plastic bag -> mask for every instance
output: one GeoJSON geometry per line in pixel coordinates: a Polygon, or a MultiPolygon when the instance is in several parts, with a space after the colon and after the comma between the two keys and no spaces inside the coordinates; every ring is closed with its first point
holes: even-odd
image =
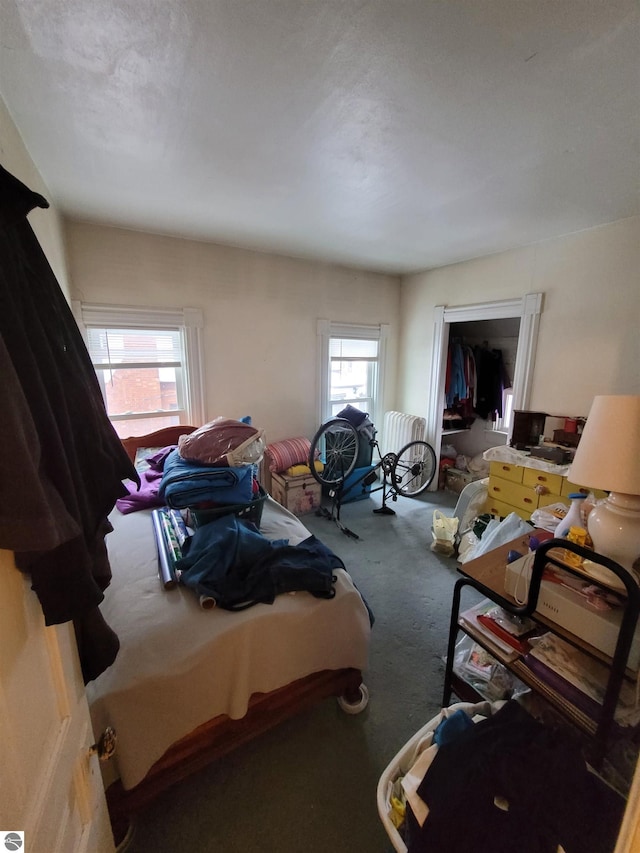
{"type": "Polygon", "coordinates": [[[259,463],[262,458],[265,446],[264,430],[255,428],[251,424],[241,421],[222,417],[218,417],[190,434],[180,436],[178,446],[179,455],[186,460],[219,467],[237,467],[259,463]]]}
{"type": "Polygon", "coordinates": [[[454,673],[468,684],[478,693],[489,701],[506,700],[526,692],[528,688],[512,673],[475,642],[472,638],[465,634],[456,643],[454,654],[453,667],[454,673]]]}
{"type": "Polygon", "coordinates": [[[487,526],[473,555],[474,558],[511,541],[519,536],[529,534],[532,530],[532,526],[521,518],[516,513],[512,512],[501,521],[496,519],[492,519],[487,526]]]}
{"type": "Polygon", "coordinates": [[[554,533],[559,523],[564,517],[568,509],[568,505],[558,502],[534,510],[531,515],[531,520],[535,527],[543,529],[554,533]]]}
{"type": "Polygon", "coordinates": [[[440,510],[436,509],[433,513],[432,534],[434,540],[431,546],[431,550],[447,556],[452,556],[455,552],[455,546],[456,538],[459,522],[458,518],[445,516],[440,510]]]}
{"type": "Polygon", "coordinates": [[[442,444],[440,451],[440,458],[447,458],[452,460],[452,462],[455,460],[458,454],[456,448],[452,445],[448,445],[442,444]]]}
{"type": "Polygon", "coordinates": [[[480,538],[474,534],[473,530],[469,530],[462,534],[460,540],[458,547],[458,561],[462,564],[474,558],[475,554],[475,550],[480,542],[480,538]]]}

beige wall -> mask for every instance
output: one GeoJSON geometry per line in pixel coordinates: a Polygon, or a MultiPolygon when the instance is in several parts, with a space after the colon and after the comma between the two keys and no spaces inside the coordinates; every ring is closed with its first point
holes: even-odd
{"type": "MultiPolygon", "coordinates": [[[[50,193],[30,156],[1,97],[0,100],[0,163],[8,171],[34,191],[40,193],[50,202],[50,193]]],[[[65,296],[69,299],[69,289],[61,218],[53,206],[46,209],[35,208],[29,215],[29,221],[52,267],[65,296]]]]}
{"type": "Polygon", "coordinates": [[[397,402],[402,409],[419,414],[426,414],[434,309],[436,305],[458,306],[517,297],[534,291],[544,294],[530,408],[551,413],[586,415],[595,394],[640,394],[640,217],[634,217],[525,248],[409,276],[402,280],[401,301],[401,344],[399,355],[397,402]]]}
{"type": "Polygon", "coordinates": [[[68,222],[66,229],[71,286],[74,300],[127,305],[202,308],[204,316],[206,419],[218,416],[236,417],[251,414],[254,424],[265,429],[269,441],[300,435],[312,436],[318,426],[317,401],[317,318],[365,324],[391,324],[388,352],[389,383],[384,408],[392,407],[395,387],[400,281],[395,277],[200,242],[166,237],[78,222],[68,222]]]}

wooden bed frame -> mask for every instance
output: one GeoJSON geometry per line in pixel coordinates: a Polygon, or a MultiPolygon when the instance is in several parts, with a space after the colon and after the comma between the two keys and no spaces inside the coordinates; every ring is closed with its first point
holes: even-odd
{"type": "Polygon", "coordinates": [[[138,448],[145,447],[157,447],[159,448],[175,444],[178,445],[179,436],[192,433],[197,428],[189,425],[177,425],[167,427],[142,436],[137,436],[120,439],[125,449],[131,461],[135,461],[136,452],[138,448]]]}
{"type": "MultiPolygon", "coordinates": [[[[133,788],[125,790],[119,780],[110,785],[106,792],[115,843],[119,844],[125,836],[136,812],[143,808],[159,794],[196,771],[284,721],[330,697],[340,698],[348,705],[356,706],[363,700],[362,671],[352,668],[338,670],[325,670],[308,675],[270,693],[252,694],[246,716],[237,720],[221,715],[205,723],[171,746],[153,766],[143,780],[133,788]]],[[[193,426],[171,426],[143,436],[122,439],[122,443],[133,462],[138,447],[162,447],[177,443],[179,436],[195,431],[193,426]]]]}

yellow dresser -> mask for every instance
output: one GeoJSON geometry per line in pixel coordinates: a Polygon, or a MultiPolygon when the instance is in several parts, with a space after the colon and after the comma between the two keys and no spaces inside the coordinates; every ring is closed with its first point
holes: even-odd
{"type": "Polygon", "coordinates": [[[605,497],[607,493],[597,490],[591,490],[573,483],[562,475],[511,463],[491,460],[488,490],[488,496],[485,511],[502,518],[513,511],[527,521],[535,509],[559,502],[570,505],[568,494],[581,491],[586,494],[592,491],[597,498],[605,497]]]}

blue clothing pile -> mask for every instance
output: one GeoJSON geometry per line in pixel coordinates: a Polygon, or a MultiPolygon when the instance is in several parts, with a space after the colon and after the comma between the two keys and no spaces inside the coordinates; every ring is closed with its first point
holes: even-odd
{"type": "Polygon", "coordinates": [[[270,540],[263,536],[252,522],[242,520],[234,515],[227,515],[201,527],[183,544],[183,556],[176,564],[181,582],[190,587],[200,596],[214,599],[217,606],[230,610],[240,610],[259,603],[271,604],[279,593],[305,590],[319,598],[333,598],[335,594],[333,570],[344,567],[342,561],[316,537],[311,536],[296,546],[289,545],[286,539],[270,540]]]}
{"type": "Polygon", "coordinates": [[[227,467],[216,467],[185,460],[176,449],[169,454],[164,464],[163,475],[159,488],[159,498],[170,507],[180,509],[197,506],[203,503],[235,505],[249,503],[253,496],[253,466],[227,467]]]}

